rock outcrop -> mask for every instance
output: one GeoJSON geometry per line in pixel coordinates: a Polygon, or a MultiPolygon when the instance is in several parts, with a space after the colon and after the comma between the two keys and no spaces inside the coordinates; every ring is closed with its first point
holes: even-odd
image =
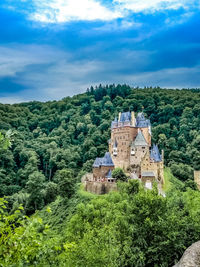
{"type": "Polygon", "coordinates": [[[174,267],[200,267],[200,241],[197,242],[193,244],[187,249],[186,250],[183,255],[181,259],[174,267]]]}

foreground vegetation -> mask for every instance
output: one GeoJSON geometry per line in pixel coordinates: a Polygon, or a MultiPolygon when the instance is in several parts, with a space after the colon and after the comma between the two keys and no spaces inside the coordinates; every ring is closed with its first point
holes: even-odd
{"type": "MultiPolygon", "coordinates": [[[[200,210],[199,206],[200,196],[193,181],[193,169],[200,169],[200,90],[165,90],[158,88],[132,89],[128,86],[111,86],[91,88],[84,94],[46,103],[34,102],[11,105],[0,105],[0,186],[0,245],[0,266],[97,266],[163,266],[172,266],[180,257],[187,246],[200,239],[200,210]],[[80,186],[81,176],[86,172],[91,171],[91,166],[96,156],[103,156],[107,148],[107,141],[110,136],[110,122],[121,110],[126,111],[144,112],[150,118],[153,128],[153,142],[158,142],[160,149],[165,149],[165,186],[166,198],[159,196],[155,187],[153,191],[145,191],[135,180],[128,183],[118,183],[118,191],[102,196],[96,196],[83,191],[80,186]]],[[[119,171],[115,173],[120,179],[119,171]]]]}
{"type": "Polygon", "coordinates": [[[189,188],[184,193],[171,187],[166,198],[158,195],[156,187],[151,191],[141,188],[138,181],[133,180],[128,183],[118,183],[119,191],[101,196],[96,196],[86,193],[79,189],[71,199],[59,197],[48,207],[30,218],[26,217],[22,208],[9,215],[7,211],[7,203],[0,203],[0,266],[88,266],[110,267],[115,266],[172,266],[178,260],[185,249],[200,238],[200,211],[199,207],[200,193],[189,188]]]}

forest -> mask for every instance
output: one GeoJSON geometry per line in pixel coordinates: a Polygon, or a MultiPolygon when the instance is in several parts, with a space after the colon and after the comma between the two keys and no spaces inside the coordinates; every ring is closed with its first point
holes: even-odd
{"type": "Polygon", "coordinates": [[[200,239],[200,194],[193,180],[193,170],[200,170],[200,89],[190,89],[132,88],[127,85],[100,85],[94,88],[88,88],[87,92],[71,97],[66,97],[59,101],[51,101],[44,103],[37,101],[11,105],[0,104],[0,262],[0,266],[109,266],[139,266],[173,266],[179,259],[186,248],[194,242],[200,239]],[[152,141],[158,144],[160,149],[164,149],[166,188],[166,198],[159,196],[156,187],[151,191],[147,191],[136,181],[118,182],[118,191],[101,196],[92,195],[84,191],[80,183],[82,177],[86,172],[90,172],[95,158],[102,157],[107,150],[110,133],[110,124],[113,119],[120,111],[128,111],[143,112],[152,122],[152,141]]]}

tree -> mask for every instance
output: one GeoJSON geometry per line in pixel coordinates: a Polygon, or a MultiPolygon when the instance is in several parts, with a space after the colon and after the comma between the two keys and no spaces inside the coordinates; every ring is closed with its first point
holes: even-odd
{"type": "Polygon", "coordinates": [[[55,176],[55,181],[57,182],[58,186],[58,194],[64,197],[70,198],[74,193],[75,189],[75,179],[71,170],[67,169],[63,169],[58,171],[57,172],[55,176]]]}
{"type": "Polygon", "coordinates": [[[44,197],[46,205],[48,203],[54,202],[53,201],[56,199],[58,188],[57,184],[53,182],[48,182],[46,185],[44,193],[44,197]]]}
{"type": "Polygon", "coordinates": [[[31,211],[35,211],[35,210],[43,208],[44,204],[44,193],[43,191],[44,187],[45,177],[41,172],[37,171],[36,171],[29,175],[29,176],[28,180],[26,184],[26,189],[29,194],[29,204],[28,204],[30,212],[31,211]]]}
{"type": "Polygon", "coordinates": [[[27,155],[28,160],[23,169],[20,169],[18,172],[18,183],[23,187],[24,187],[28,179],[31,174],[38,171],[38,163],[39,165],[38,157],[37,153],[34,151],[29,151],[28,150],[27,155]]]}
{"type": "Polygon", "coordinates": [[[124,169],[119,168],[115,168],[112,172],[112,177],[117,179],[118,180],[123,181],[127,181],[127,177],[123,170],[124,169]]]}
{"type": "Polygon", "coordinates": [[[7,134],[3,135],[0,131],[0,149],[6,149],[10,147],[11,147],[11,137],[12,133],[13,132],[9,131],[5,133],[7,134]]]}

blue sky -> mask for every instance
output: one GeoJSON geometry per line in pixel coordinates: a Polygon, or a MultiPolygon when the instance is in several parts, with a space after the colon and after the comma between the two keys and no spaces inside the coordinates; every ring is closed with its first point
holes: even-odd
{"type": "Polygon", "coordinates": [[[33,100],[45,101],[57,99],[83,92],[91,85],[118,83],[126,83],[132,86],[157,86],[171,88],[193,88],[200,87],[200,2],[195,0],[102,0],[1,0],[0,5],[0,103],[14,103],[33,100]]]}

